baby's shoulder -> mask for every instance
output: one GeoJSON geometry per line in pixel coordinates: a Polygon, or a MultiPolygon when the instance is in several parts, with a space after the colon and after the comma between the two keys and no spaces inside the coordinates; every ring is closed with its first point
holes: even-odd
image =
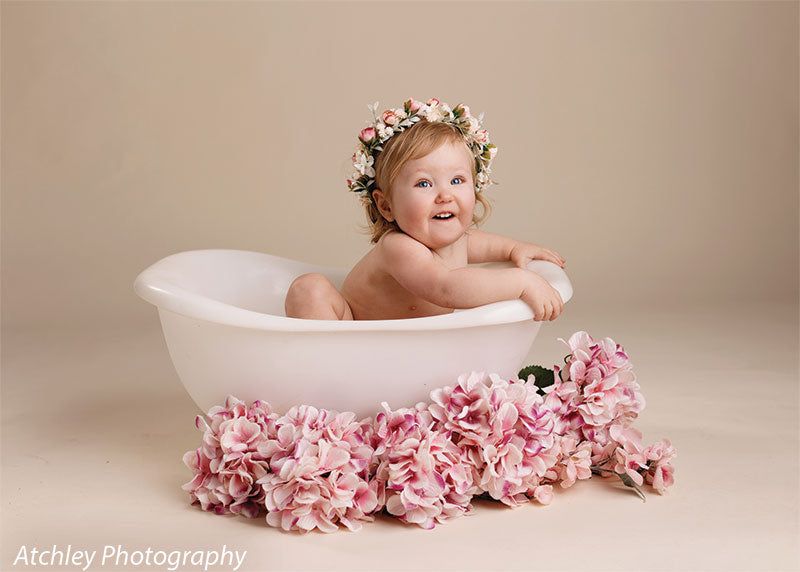
{"type": "Polygon", "coordinates": [[[428,256],[432,256],[432,253],[428,247],[404,233],[395,231],[391,231],[386,233],[381,237],[376,245],[375,249],[382,258],[390,260],[401,260],[409,257],[428,256]]]}

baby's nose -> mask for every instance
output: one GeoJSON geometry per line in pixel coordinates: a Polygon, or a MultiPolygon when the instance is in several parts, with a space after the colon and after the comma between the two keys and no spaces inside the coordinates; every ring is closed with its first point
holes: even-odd
{"type": "Polygon", "coordinates": [[[453,195],[449,188],[440,188],[436,198],[437,202],[446,202],[452,200],[453,195]]]}

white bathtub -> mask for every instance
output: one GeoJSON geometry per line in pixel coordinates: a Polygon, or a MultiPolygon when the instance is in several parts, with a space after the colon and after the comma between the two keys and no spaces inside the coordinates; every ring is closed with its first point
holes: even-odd
{"type": "MultiPolygon", "coordinates": [[[[383,400],[394,409],[426,400],[431,389],[455,382],[459,374],[472,371],[494,372],[506,377],[514,376],[523,364],[541,325],[527,305],[519,300],[501,302],[439,316],[401,320],[339,321],[293,319],[284,316],[284,297],[293,279],[301,274],[315,271],[326,275],[339,288],[347,271],[314,266],[262,253],[233,250],[197,250],[171,255],[153,264],[138,276],[134,285],[137,295],[157,306],[167,346],[180,379],[196,404],[205,412],[230,394],[247,401],[258,399],[268,401],[278,412],[295,405],[306,404],[369,416],[378,411],[383,400]]],[[[528,267],[543,276],[558,290],[565,303],[572,297],[572,287],[563,269],[549,262],[533,260],[528,267]]]]}

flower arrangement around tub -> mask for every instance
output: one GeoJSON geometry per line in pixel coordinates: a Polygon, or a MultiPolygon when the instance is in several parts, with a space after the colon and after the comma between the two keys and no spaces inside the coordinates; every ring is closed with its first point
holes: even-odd
{"type": "Polygon", "coordinates": [[[631,425],[646,405],[625,350],[609,338],[596,342],[583,330],[571,335],[564,367],[550,370],[535,365],[520,371],[520,379],[504,380],[497,376],[474,373],[459,377],[457,385],[432,391],[429,402],[393,411],[386,403],[374,419],[355,420],[355,415],[300,405],[280,416],[261,400],[249,405],[229,395],[225,405],[211,408],[206,418],[198,415],[195,425],[204,432],[202,446],[184,455],[184,461],[195,476],[183,487],[204,510],[256,517],[266,508],[266,523],[287,530],[334,532],[342,525],[354,531],[381,509],[403,521],[428,528],[471,511],[471,499],[478,495],[515,507],[531,499],[549,505],[555,483],[565,488],[594,475],[615,476],[644,499],[640,486],[646,483],[661,494],[674,482],[671,460],[676,454],[667,438],[644,448],[641,433],[631,425]]]}

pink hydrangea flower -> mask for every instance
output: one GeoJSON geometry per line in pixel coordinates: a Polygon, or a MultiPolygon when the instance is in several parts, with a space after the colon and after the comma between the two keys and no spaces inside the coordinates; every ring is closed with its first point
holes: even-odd
{"type": "Polygon", "coordinates": [[[490,391],[481,374],[474,372],[469,375],[460,376],[455,387],[446,387],[432,391],[430,395],[432,402],[429,407],[429,412],[443,430],[455,432],[461,437],[460,444],[465,445],[476,445],[482,443],[491,433],[489,409],[490,391]]]}
{"type": "Polygon", "coordinates": [[[645,481],[661,494],[674,483],[674,448],[666,438],[646,448],[642,446],[642,434],[631,425],[645,405],[625,350],[608,337],[596,342],[585,332],[575,332],[566,343],[572,351],[563,368],[554,367],[555,383],[540,393],[533,380],[505,380],[494,374],[473,373],[459,377],[455,386],[432,391],[431,402],[393,411],[385,404],[376,418],[357,421],[354,413],[339,413],[306,405],[294,407],[280,417],[264,402],[245,403],[229,395],[224,405],[210,408],[207,417],[197,416],[196,427],[203,432],[201,447],[184,455],[184,461],[194,475],[183,487],[204,510],[255,517],[266,507],[268,524],[287,530],[332,532],[343,526],[356,531],[382,507],[401,520],[427,528],[470,511],[472,495],[484,493],[512,507],[530,499],[549,505],[556,482],[564,489],[596,472],[608,476],[620,475],[627,485],[638,488],[645,481]]]}
{"type": "Polygon", "coordinates": [[[370,419],[355,421],[354,413],[339,413],[304,405],[292,408],[276,422],[277,430],[273,438],[260,446],[261,453],[269,456],[269,472],[257,481],[264,489],[268,525],[307,532],[316,528],[324,532],[333,532],[341,524],[352,530],[358,530],[363,522],[372,520],[370,514],[382,507],[380,484],[370,477],[370,467],[374,451],[370,443],[372,429],[370,419]]]}
{"type": "Polygon", "coordinates": [[[635,484],[641,486],[643,483],[643,477],[640,471],[647,468],[647,464],[642,451],[637,445],[629,441],[615,450],[615,457],[616,463],[614,466],[614,471],[619,474],[627,474],[635,484]]]}
{"type": "Polygon", "coordinates": [[[429,529],[440,523],[468,512],[471,508],[472,473],[464,462],[462,452],[448,437],[444,432],[431,429],[432,419],[423,408],[392,410],[384,403],[383,410],[376,418],[375,436],[377,440],[375,448],[379,461],[375,477],[385,484],[386,510],[403,521],[429,529]]]}
{"type": "Polygon", "coordinates": [[[675,450],[668,439],[663,439],[645,449],[644,455],[648,463],[648,469],[645,475],[645,481],[655,489],[660,494],[665,494],[667,487],[674,485],[674,468],[669,461],[676,456],[675,450]]]}
{"type": "Polygon", "coordinates": [[[268,472],[268,460],[260,454],[259,447],[275,430],[276,416],[267,403],[257,401],[250,406],[232,396],[228,396],[225,406],[212,407],[208,413],[209,423],[199,415],[196,419],[196,427],[204,432],[202,446],[195,451],[189,451],[182,458],[193,474],[193,478],[182,487],[190,493],[192,502],[199,502],[203,510],[213,510],[219,514],[232,513],[253,517],[258,516],[265,492],[257,481],[268,472]]]}
{"type": "Polygon", "coordinates": [[[541,504],[545,505],[549,505],[552,500],[553,496],[553,489],[551,485],[543,485],[535,487],[533,494],[534,499],[541,504]]]}
{"type": "Polygon", "coordinates": [[[562,488],[571,487],[576,481],[591,478],[591,470],[592,444],[588,441],[581,441],[579,444],[573,436],[559,437],[558,445],[560,449],[559,463],[547,474],[548,481],[559,482],[562,488]]]}
{"type": "Polygon", "coordinates": [[[487,378],[484,374],[474,373],[460,377],[457,385],[432,392],[431,414],[437,422],[437,428],[451,432],[453,441],[464,450],[467,459],[472,466],[473,478],[478,488],[476,493],[486,492],[493,498],[513,507],[527,501],[549,469],[558,460],[558,453],[553,448],[555,436],[553,414],[546,408],[534,385],[518,380],[509,382],[493,374],[487,378]]]}
{"type": "Polygon", "coordinates": [[[595,342],[585,331],[574,333],[567,342],[560,338],[570,349],[571,354],[564,368],[555,367],[556,383],[548,389],[546,404],[562,420],[558,429],[560,434],[575,436],[578,429],[587,440],[596,441],[596,437],[602,437],[604,428],[612,424],[630,424],[644,407],[645,403],[628,357],[622,347],[609,338],[595,342]]]}
{"type": "Polygon", "coordinates": [[[364,522],[373,520],[370,514],[379,509],[378,494],[379,483],[373,480],[368,481],[356,474],[335,470],[305,478],[297,478],[286,481],[274,474],[268,474],[263,479],[265,494],[264,502],[268,510],[267,523],[287,531],[292,530],[307,532],[316,528],[324,532],[335,532],[341,524],[353,531],[359,530],[364,522]]]}

